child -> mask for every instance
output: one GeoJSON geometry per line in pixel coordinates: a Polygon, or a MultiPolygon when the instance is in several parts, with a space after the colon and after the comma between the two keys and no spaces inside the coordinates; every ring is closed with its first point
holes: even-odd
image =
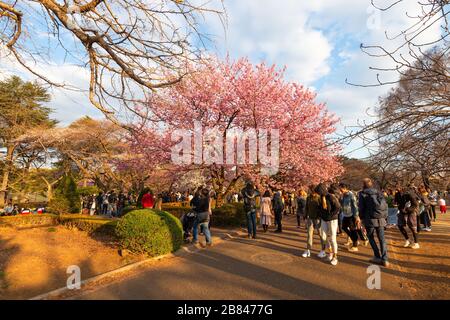
{"type": "Polygon", "coordinates": [[[446,212],[446,204],[445,200],[441,197],[438,202],[438,204],[440,208],[440,212],[443,214],[447,213],[446,212]]]}

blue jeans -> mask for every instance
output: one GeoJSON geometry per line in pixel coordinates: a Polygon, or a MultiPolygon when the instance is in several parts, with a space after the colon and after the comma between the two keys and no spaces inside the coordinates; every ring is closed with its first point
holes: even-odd
{"type": "Polygon", "coordinates": [[[257,229],[256,220],[256,212],[252,211],[248,212],[247,212],[246,216],[247,224],[248,234],[252,236],[256,236],[256,227],[257,229]]]}
{"type": "Polygon", "coordinates": [[[213,243],[212,242],[211,235],[208,225],[208,222],[199,223],[197,220],[194,224],[193,229],[193,242],[198,242],[198,231],[199,227],[202,228],[204,234],[206,239],[206,243],[209,244],[213,243]]]}
{"type": "Polygon", "coordinates": [[[366,227],[367,235],[370,244],[373,250],[374,254],[375,257],[382,260],[383,261],[388,261],[387,246],[386,239],[385,241],[384,227],[366,227]],[[376,234],[380,244],[380,249],[378,246],[375,240],[375,232],[376,234]]]}

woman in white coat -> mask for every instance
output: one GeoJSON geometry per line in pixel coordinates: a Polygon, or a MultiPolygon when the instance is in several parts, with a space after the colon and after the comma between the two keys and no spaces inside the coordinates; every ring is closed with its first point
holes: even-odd
{"type": "Polygon", "coordinates": [[[261,203],[261,210],[260,214],[261,218],[260,222],[263,227],[264,232],[267,232],[268,228],[268,227],[272,225],[272,220],[273,216],[272,211],[272,202],[270,192],[269,190],[266,190],[262,198],[261,203]]]}

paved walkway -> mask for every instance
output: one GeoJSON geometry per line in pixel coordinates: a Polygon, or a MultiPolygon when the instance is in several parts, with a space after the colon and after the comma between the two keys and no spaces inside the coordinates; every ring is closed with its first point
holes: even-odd
{"type": "MultiPolygon", "coordinates": [[[[361,247],[358,253],[350,253],[343,247],[347,237],[338,236],[339,248],[339,264],[335,267],[315,256],[319,252],[314,249],[312,258],[306,259],[301,257],[305,244],[305,229],[296,229],[294,217],[284,218],[285,230],[282,234],[276,234],[270,231],[266,234],[259,233],[259,240],[249,240],[240,236],[220,243],[210,248],[198,250],[192,253],[165,260],[146,267],[140,271],[81,292],[75,299],[409,299],[414,298],[413,293],[411,281],[417,281],[407,276],[410,272],[407,258],[413,250],[400,247],[402,242],[396,229],[388,232],[391,255],[392,267],[388,269],[382,268],[381,283],[381,290],[369,290],[366,285],[368,276],[367,272],[368,262],[372,254],[370,247],[361,247]]],[[[446,265],[438,267],[449,268],[449,218],[435,227],[441,239],[445,238],[445,251],[440,250],[446,265]]],[[[444,272],[439,277],[443,282],[443,289],[449,291],[448,274],[444,272]]],[[[436,281],[436,277],[429,271],[429,280],[424,273],[425,280],[436,281]]],[[[419,256],[425,251],[416,251],[412,255],[419,256]]],[[[431,234],[426,234],[423,240],[430,239],[431,234]]]]}

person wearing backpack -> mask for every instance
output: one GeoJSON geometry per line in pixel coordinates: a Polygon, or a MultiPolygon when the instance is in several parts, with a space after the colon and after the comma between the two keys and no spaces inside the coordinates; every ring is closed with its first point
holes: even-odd
{"type": "Polygon", "coordinates": [[[367,178],[363,180],[363,189],[359,194],[359,201],[358,206],[360,218],[366,229],[368,238],[375,257],[370,260],[371,263],[379,264],[388,267],[389,265],[388,259],[387,244],[385,238],[385,233],[386,219],[388,215],[388,205],[382,193],[373,187],[373,183],[371,179],[367,178]],[[375,240],[375,233],[377,236],[380,246],[379,248],[375,240]]]}
{"type": "Polygon", "coordinates": [[[345,183],[341,183],[339,186],[342,194],[341,203],[341,214],[343,215],[342,228],[347,235],[351,241],[347,244],[352,246],[349,247],[349,251],[354,252],[358,252],[358,226],[360,225],[360,221],[356,198],[354,194],[350,191],[350,187],[345,183]]]}
{"type": "Polygon", "coordinates": [[[428,193],[424,186],[420,186],[417,193],[421,203],[420,207],[420,211],[418,225],[418,233],[419,231],[420,224],[423,224],[425,228],[423,230],[430,232],[432,231],[431,220],[432,216],[431,207],[431,202],[430,202],[428,197],[428,193]]]}
{"type": "Polygon", "coordinates": [[[245,188],[241,192],[244,202],[244,208],[246,215],[247,226],[248,234],[248,238],[256,239],[256,233],[257,229],[256,220],[256,201],[257,193],[254,186],[252,182],[248,182],[245,188]]]}
{"type": "Polygon", "coordinates": [[[326,257],[326,242],[322,237],[320,230],[321,225],[320,212],[320,196],[315,190],[315,186],[310,186],[310,193],[306,200],[305,211],[304,215],[307,232],[307,248],[301,257],[308,258],[311,256],[311,252],[313,244],[314,230],[318,233],[320,239],[321,249],[320,254],[319,252],[318,257],[322,259],[326,257]]]}
{"type": "Polygon", "coordinates": [[[337,195],[339,192],[337,186],[331,186],[327,192],[327,190],[324,184],[320,183],[315,189],[315,192],[319,194],[320,198],[319,200],[320,208],[321,225],[320,229],[321,237],[323,240],[328,242],[328,246],[330,253],[328,257],[328,261],[335,267],[338,263],[337,255],[338,251],[337,236],[338,226],[338,222],[340,210],[340,203],[337,195]]]}
{"type": "Polygon", "coordinates": [[[277,227],[278,228],[274,231],[277,233],[281,233],[282,231],[282,219],[284,208],[284,204],[281,195],[281,191],[277,191],[274,195],[273,199],[272,200],[272,207],[274,211],[275,215],[275,220],[277,227]]]}
{"type": "Polygon", "coordinates": [[[406,191],[400,189],[397,198],[398,210],[399,208],[398,222],[397,224],[400,231],[405,238],[405,242],[404,247],[410,247],[413,249],[419,249],[417,226],[417,218],[419,211],[419,199],[416,193],[413,188],[412,183],[406,191]],[[406,230],[406,226],[408,226],[413,236],[414,244],[412,244],[409,238],[408,233],[406,230]]]}
{"type": "Polygon", "coordinates": [[[307,198],[307,193],[302,189],[300,189],[294,201],[296,210],[295,209],[297,221],[297,228],[301,228],[301,220],[305,215],[306,204],[307,198]]]}
{"type": "Polygon", "coordinates": [[[193,227],[193,239],[192,244],[198,244],[198,239],[199,227],[202,231],[205,236],[207,246],[212,246],[212,240],[211,233],[209,227],[210,216],[209,212],[210,204],[210,192],[208,188],[202,186],[198,188],[197,192],[194,198],[192,199],[191,204],[195,213],[196,213],[196,218],[193,227]]]}

